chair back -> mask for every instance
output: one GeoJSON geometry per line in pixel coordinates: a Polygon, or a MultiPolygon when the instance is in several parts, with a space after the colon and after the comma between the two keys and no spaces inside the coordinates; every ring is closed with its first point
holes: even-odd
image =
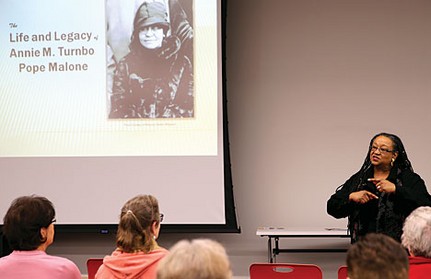
{"type": "Polygon", "coordinates": [[[347,277],[347,266],[340,266],[338,270],[338,279],[346,279],[347,277]]]}
{"type": "Polygon", "coordinates": [[[103,262],[103,258],[90,258],[89,260],[88,258],[86,265],[87,265],[87,269],[88,279],[94,279],[97,272],[99,268],[102,264],[103,262]]]}
{"type": "Polygon", "coordinates": [[[250,274],[250,279],[288,279],[292,278],[301,279],[322,279],[323,277],[322,271],[320,267],[316,265],[312,264],[301,264],[279,263],[252,263],[249,270],[250,274]]]}

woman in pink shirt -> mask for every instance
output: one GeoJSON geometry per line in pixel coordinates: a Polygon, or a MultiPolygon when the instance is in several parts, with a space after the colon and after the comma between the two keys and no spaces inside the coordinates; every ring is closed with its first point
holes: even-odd
{"type": "Polygon", "coordinates": [[[148,279],[155,279],[157,265],[162,258],[167,255],[168,251],[157,244],[156,240],[158,237],[160,229],[160,223],[164,216],[160,213],[157,199],[150,195],[139,195],[126,202],[121,211],[117,234],[117,249],[110,255],[105,257],[101,266],[96,274],[96,279],[132,278],[137,279],[143,278],[148,279]]]}
{"type": "Polygon", "coordinates": [[[59,278],[66,279],[81,279],[81,275],[79,270],[73,262],[65,258],[47,255],[46,251],[47,247],[53,243],[54,235],[55,211],[52,203],[44,197],[34,196],[22,196],[13,201],[4,218],[3,233],[13,251],[10,255],[0,258],[0,278],[17,279],[29,278],[40,279],[55,279],[59,278]]]}

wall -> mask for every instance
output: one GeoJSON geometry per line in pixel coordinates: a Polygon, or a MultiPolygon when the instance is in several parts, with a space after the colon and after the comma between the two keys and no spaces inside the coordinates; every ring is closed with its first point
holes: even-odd
{"type": "MultiPolygon", "coordinates": [[[[201,235],[193,234],[161,234],[160,244],[168,248],[180,238],[210,237],[221,241],[228,249],[235,276],[247,276],[250,263],[257,261],[266,262],[266,240],[255,235],[257,226],[313,227],[346,226],[346,220],[336,220],[326,214],[326,199],[352,174],[358,170],[364,159],[370,138],[380,131],[394,132],[402,138],[415,169],[427,182],[431,183],[431,173],[428,167],[428,159],[431,153],[427,145],[431,140],[429,126],[431,115],[428,108],[431,97],[431,36],[431,1],[378,0],[269,0],[263,1],[229,0],[227,41],[228,103],[234,189],[239,219],[242,229],[242,234],[217,234],[201,235]]],[[[85,260],[90,257],[103,255],[111,252],[114,247],[113,235],[57,235],[55,243],[48,252],[72,258],[85,273],[85,260]]],[[[344,261],[344,253],[334,254],[281,254],[279,261],[315,263],[323,266],[325,278],[335,278],[335,271],[344,261]]],[[[308,242],[298,240],[293,243],[283,243],[302,247],[312,245],[308,242]]],[[[333,245],[322,241],[316,244],[324,247],[333,245]]]]}

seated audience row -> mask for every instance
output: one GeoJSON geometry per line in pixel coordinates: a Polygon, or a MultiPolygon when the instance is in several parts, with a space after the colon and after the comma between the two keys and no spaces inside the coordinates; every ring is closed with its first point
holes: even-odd
{"type": "MultiPolygon", "coordinates": [[[[157,199],[150,195],[139,195],[126,202],[121,210],[116,240],[117,248],[111,255],[105,257],[102,264],[96,274],[96,278],[102,279],[127,278],[165,279],[184,278],[207,279],[211,278],[228,279],[232,277],[230,265],[224,246],[210,239],[182,240],[172,247],[171,252],[159,246],[157,240],[160,230],[160,225],[164,215],[160,213],[157,199]]],[[[34,278],[54,279],[58,278],[71,279],[81,279],[80,271],[73,262],[65,258],[47,255],[46,250],[53,242],[54,238],[55,209],[53,205],[46,197],[34,196],[23,196],[13,201],[4,218],[3,232],[13,251],[10,255],[0,258],[0,277],[13,279],[34,278]]]]}
{"type": "MultiPolygon", "coordinates": [[[[106,256],[96,275],[97,279],[132,278],[149,278],[168,279],[183,278],[208,279],[212,278],[227,279],[232,277],[231,267],[224,247],[216,241],[207,239],[183,240],[174,245],[169,251],[159,246],[157,241],[163,216],[160,212],[157,199],[150,195],[138,195],[125,203],[121,210],[116,240],[117,248],[111,255],[106,256]]],[[[13,201],[4,218],[3,232],[13,251],[10,255],[0,258],[0,273],[2,277],[14,279],[25,278],[61,278],[80,279],[81,275],[76,265],[68,259],[48,255],[45,250],[53,243],[54,237],[55,210],[53,205],[46,197],[34,196],[23,196],[13,201]]],[[[431,207],[419,207],[406,218],[400,243],[385,234],[369,233],[362,237],[349,248],[346,259],[349,279],[383,278],[388,279],[415,279],[428,278],[431,273],[431,207]]]]}

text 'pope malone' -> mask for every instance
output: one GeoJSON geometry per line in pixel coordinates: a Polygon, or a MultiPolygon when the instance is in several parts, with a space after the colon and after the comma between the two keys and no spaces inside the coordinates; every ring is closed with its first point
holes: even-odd
{"type": "Polygon", "coordinates": [[[66,62],[62,63],[55,62],[52,62],[48,63],[48,67],[45,66],[47,65],[28,65],[24,63],[20,63],[19,66],[19,72],[26,72],[34,74],[45,72],[47,71],[52,72],[66,72],[87,71],[89,66],[85,63],[80,64],[78,63],[70,63],[66,62]]]}

